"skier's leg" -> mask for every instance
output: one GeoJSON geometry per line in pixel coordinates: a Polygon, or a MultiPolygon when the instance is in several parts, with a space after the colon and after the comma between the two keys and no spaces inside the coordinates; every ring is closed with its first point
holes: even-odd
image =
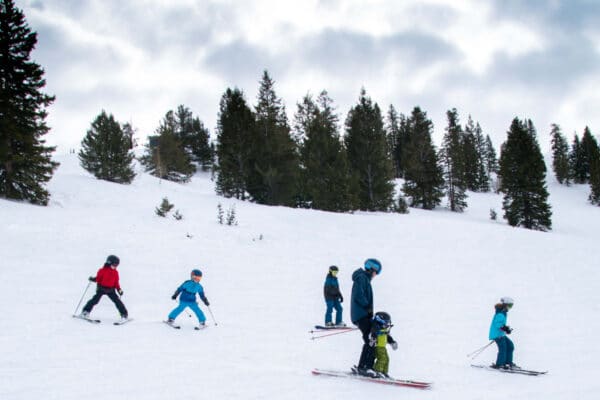
{"type": "Polygon", "coordinates": [[[120,298],[115,291],[111,291],[107,293],[108,296],[113,302],[117,308],[121,316],[121,317],[126,318],[128,317],[128,312],[126,308],[120,298]]]}
{"type": "Polygon", "coordinates": [[[495,341],[498,347],[498,353],[496,362],[496,366],[500,367],[506,364],[507,345],[505,336],[495,339],[495,341]]]}
{"type": "Polygon", "coordinates": [[[380,372],[387,374],[389,366],[389,357],[387,351],[385,347],[375,347],[374,352],[376,360],[373,367],[374,370],[380,372]]]}
{"type": "Polygon", "coordinates": [[[205,323],[206,319],[206,318],[204,314],[200,308],[197,303],[193,302],[194,303],[188,303],[188,305],[192,310],[195,314],[198,319],[199,323],[202,325],[205,323]]]}
{"type": "Polygon", "coordinates": [[[93,297],[86,303],[81,312],[85,312],[90,313],[95,305],[97,305],[104,293],[102,291],[98,290],[97,291],[93,297]]]}
{"type": "Polygon", "coordinates": [[[358,321],[358,327],[362,334],[363,342],[364,342],[361,353],[358,366],[360,368],[372,368],[373,366],[375,356],[373,347],[370,345],[370,341],[369,336],[372,322],[370,317],[365,317],[358,321]]]}
{"type": "Polygon", "coordinates": [[[507,346],[506,353],[506,359],[505,363],[508,364],[512,365],[513,364],[513,360],[514,344],[507,336],[506,338],[506,342],[507,346]]]}
{"type": "Polygon", "coordinates": [[[334,305],[334,301],[332,300],[326,300],[326,307],[325,320],[325,324],[333,322],[332,321],[332,313],[334,305]]]}
{"type": "Polygon", "coordinates": [[[172,320],[176,319],[179,314],[188,306],[188,303],[184,303],[180,302],[177,307],[170,312],[168,316],[168,319],[172,320]]]}
{"type": "Polygon", "coordinates": [[[336,312],[336,325],[340,324],[342,321],[342,312],[343,310],[339,300],[335,300],[333,303],[333,307],[335,308],[336,312]]]}

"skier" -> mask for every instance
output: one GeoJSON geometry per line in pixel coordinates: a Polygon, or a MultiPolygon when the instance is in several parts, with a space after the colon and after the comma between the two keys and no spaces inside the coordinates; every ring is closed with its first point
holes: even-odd
{"type": "Polygon", "coordinates": [[[188,306],[195,314],[199,322],[199,326],[195,329],[202,329],[206,327],[205,323],[206,319],[196,300],[196,293],[207,307],[209,306],[209,302],[204,293],[203,286],[199,283],[203,275],[199,269],[193,269],[191,272],[191,279],[187,280],[179,286],[171,298],[175,301],[180,294],[179,305],[171,311],[166,322],[172,325],[176,317],[188,306]]]}
{"type": "Polygon", "coordinates": [[[507,337],[513,331],[507,324],[507,313],[512,307],[514,303],[513,299],[509,297],[502,297],[499,303],[495,305],[495,314],[492,320],[489,333],[489,339],[495,341],[498,347],[498,353],[496,363],[491,365],[492,368],[513,369],[519,368],[513,361],[514,343],[507,337]]]}
{"type": "Polygon", "coordinates": [[[94,306],[98,303],[103,295],[107,295],[113,302],[119,311],[122,323],[128,319],[128,312],[120,297],[120,296],[124,295],[119,283],[119,275],[117,268],[120,263],[120,261],[118,257],[114,255],[109,255],[104,264],[97,272],[96,277],[89,277],[89,281],[97,283],[97,289],[96,293],[86,304],[82,310],[81,317],[87,319],[94,306]]]}
{"type": "Polygon", "coordinates": [[[332,316],[333,309],[336,309],[336,319],[335,326],[340,327],[345,327],[346,325],[342,320],[342,315],[343,309],[341,305],[343,301],[343,297],[340,290],[337,275],[339,270],[337,266],[330,266],[324,285],[324,296],[326,304],[325,322],[325,326],[333,327],[332,316]]]}
{"type": "Polygon", "coordinates": [[[375,358],[374,349],[370,344],[370,334],[372,325],[373,311],[373,293],[371,284],[371,280],[381,272],[382,265],[377,259],[369,258],[364,263],[364,268],[357,269],[352,275],[353,284],[351,298],[351,317],[352,323],[358,327],[362,334],[363,341],[363,345],[358,365],[352,370],[360,375],[371,376],[375,376],[378,374],[373,370],[374,358],[375,358]]]}
{"type": "Polygon", "coordinates": [[[375,357],[376,361],[372,369],[380,375],[378,377],[391,378],[388,374],[389,366],[389,358],[386,346],[389,343],[393,350],[397,350],[398,344],[389,333],[392,327],[391,316],[385,312],[377,312],[373,319],[371,333],[371,344],[374,348],[375,357]]]}

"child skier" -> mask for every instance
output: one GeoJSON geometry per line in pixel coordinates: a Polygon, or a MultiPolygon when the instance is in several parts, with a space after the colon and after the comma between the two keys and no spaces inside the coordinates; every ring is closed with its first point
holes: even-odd
{"type": "Polygon", "coordinates": [[[324,285],[324,296],[326,304],[325,325],[329,327],[337,326],[338,327],[345,327],[346,325],[342,320],[342,315],[343,309],[341,305],[343,301],[343,297],[340,291],[337,275],[339,270],[337,266],[330,266],[324,285]],[[334,308],[336,311],[336,321],[334,326],[332,320],[332,313],[334,308]]]}
{"type": "Polygon", "coordinates": [[[375,358],[373,369],[380,377],[390,378],[388,374],[389,366],[389,357],[387,352],[386,345],[390,344],[393,350],[397,350],[398,345],[389,333],[392,327],[390,314],[383,312],[377,312],[373,319],[371,331],[371,344],[374,348],[375,358]]]}
{"type": "Polygon", "coordinates": [[[209,306],[209,302],[204,293],[203,286],[199,283],[202,277],[202,272],[198,269],[191,270],[191,279],[186,281],[178,287],[172,297],[175,301],[180,293],[181,295],[179,299],[180,303],[176,308],[171,311],[166,322],[172,325],[176,317],[188,306],[194,312],[198,319],[200,325],[195,329],[201,329],[205,328],[205,324],[206,318],[196,302],[196,293],[207,307],[209,306]]]}
{"type": "Polygon", "coordinates": [[[120,298],[123,294],[119,281],[119,275],[117,268],[120,262],[119,258],[114,255],[109,255],[103,266],[97,272],[96,277],[89,277],[89,281],[97,283],[97,289],[96,293],[86,304],[82,310],[81,317],[87,319],[94,306],[98,303],[103,295],[107,295],[113,302],[119,311],[121,318],[121,322],[127,321],[128,316],[128,312],[120,298]]]}
{"type": "Polygon", "coordinates": [[[489,339],[495,341],[498,347],[498,353],[496,363],[490,366],[494,368],[511,369],[519,368],[513,361],[514,343],[506,336],[512,332],[512,330],[507,324],[507,313],[512,307],[514,303],[513,299],[509,297],[502,297],[499,303],[495,305],[495,314],[492,320],[489,333],[489,339]]]}

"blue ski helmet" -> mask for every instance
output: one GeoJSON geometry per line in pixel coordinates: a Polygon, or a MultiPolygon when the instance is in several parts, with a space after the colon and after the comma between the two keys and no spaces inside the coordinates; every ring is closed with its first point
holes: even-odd
{"type": "Polygon", "coordinates": [[[373,319],[374,323],[380,326],[380,327],[387,328],[391,327],[391,316],[386,312],[377,312],[374,317],[373,319]]]}
{"type": "Polygon", "coordinates": [[[105,264],[112,266],[118,266],[120,263],[120,261],[118,257],[114,255],[109,255],[106,260],[105,264]]]}
{"type": "Polygon", "coordinates": [[[198,269],[194,269],[191,271],[191,275],[193,276],[197,276],[201,277],[202,276],[202,272],[198,269]]]}
{"type": "Polygon", "coordinates": [[[364,262],[364,267],[366,271],[375,271],[377,275],[381,273],[382,267],[382,266],[381,262],[376,259],[372,258],[368,259],[364,262]]]}

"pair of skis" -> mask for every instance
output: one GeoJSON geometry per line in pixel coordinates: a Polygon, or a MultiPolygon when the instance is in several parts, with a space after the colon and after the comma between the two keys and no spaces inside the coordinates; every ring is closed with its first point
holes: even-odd
{"type": "Polygon", "coordinates": [[[534,376],[544,375],[548,373],[548,371],[541,371],[531,370],[519,368],[511,368],[507,369],[501,368],[495,368],[491,366],[487,365],[479,364],[471,364],[471,367],[482,369],[504,373],[515,374],[534,376]]]}
{"type": "MultiPolygon", "coordinates": [[[[181,329],[181,325],[174,324],[173,322],[165,321],[162,322],[174,329],[181,329]]],[[[194,326],[194,330],[201,330],[206,329],[207,325],[204,325],[200,326],[194,326]]]]}
{"type": "Polygon", "coordinates": [[[421,389],[427,389],[431,388],[432,383],[403,379],[370,377],[357,374],[351,371],[342,371],[318,369],[314,369],[311,371],[313,375],[318,375],[334,377],[347,378],[357,380],[389,385],[407,387],[421,389]]]}
{"type": "MultiPolygon", "coordinates": [[[[80,319],[88,322],[93,324],[97,324],[101,323],[101,319],[94,319],[87,317],[86,317],[79,315],[73,315],[74,318],[80,319]]],[[[132,321],[132,318],[128,318],[120,321],[115,321],[114,320],[113,325],[122,325],[131,321],[132,321]]]]}

